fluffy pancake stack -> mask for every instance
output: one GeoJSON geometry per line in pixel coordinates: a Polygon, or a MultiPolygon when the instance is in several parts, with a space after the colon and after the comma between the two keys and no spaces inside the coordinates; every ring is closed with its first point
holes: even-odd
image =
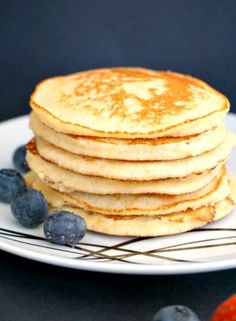
{"type": "Polygon", "coordinates": [[[87,71],[65,76],[47,79],[39,84],[31,97],[30,103],[33,110],[30,117],[31,126],[36,136],[28,145],[27,160],[32,170],[27,179],[29,185],[43,192],[52,208],[69,210],[83,217],[86,221],[89,230],[114,235],[153,236],[175,234],[196,228],[223,217],[230,212],[236,201],[236,183],[225,167],[227,159],[236,142],[235,136],[225,128],[224,119],[229,107],[229,102],[224,96],[200,80],[176,73],[136,68],[111,68],[87,71]]]}

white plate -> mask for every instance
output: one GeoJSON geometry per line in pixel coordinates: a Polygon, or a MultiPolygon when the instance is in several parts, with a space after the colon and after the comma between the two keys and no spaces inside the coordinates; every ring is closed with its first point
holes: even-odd
{"type": "MultiPolygon", "coordinates": [[[[27,258],[47,263],[71,268],[104,272],[138,274],[179,274],[212,271],[236,267],[236,210],[221,221],[208,225],[204,228],[174,236],[154,238],[134,238],[106,236],[88,232],[80,244],[72,248],[68,246],[60,246],[47,242],[44,238],[41,226],[35,229],[26,229],[19,225],[12,215],[8,205],[0,203],[0,249],[27,258]]],[[[24,116],[0,124],[1,149],[0,158],[0,168],[12,167],[11,156],[16,147],[27,142],[31,138],[32,134],[28,127],[28,117],[24,116]]],[[[236,116],[231,114],[227,118],[227,125],[236,132],[236,116]]],[[[236,152],[234,151],[231,156],[228,167],[236,173],[236,152]]]]}

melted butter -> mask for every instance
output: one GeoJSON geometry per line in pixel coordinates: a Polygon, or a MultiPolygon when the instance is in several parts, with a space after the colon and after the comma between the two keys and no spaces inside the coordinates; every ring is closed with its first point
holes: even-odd
{"type": "Polygon", "coordinates": [[[124,91],[128,94],[132,94],[139,98],[144,100],[149,99],[155,96],[155,95],[159,95],[164,94],[164,93],[167,89],[165,85],[166,83],[167,82],[161,79],[155,79],[157,80],[152,80],[144,82],[134,82],[126,83],[121,86],[124,91]]]}

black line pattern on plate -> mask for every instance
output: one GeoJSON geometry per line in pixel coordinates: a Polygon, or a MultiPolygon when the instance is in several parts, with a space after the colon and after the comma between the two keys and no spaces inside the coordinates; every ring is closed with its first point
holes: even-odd
{"type": "Polygon", "coordinates": [[[178,243],[173,245],[142,251],[131,249],[130,246],[141,243],[154,238],[133,238],[108,246],[102,244],[98,244],[82,242],[72,247],[70,246],[58,246],[52,243],[50,243],[43,237],[8,229],[0,228],[0,238],[35,247],[57,252],[64,252],[71,259],[101,262],[110,262],[114,261],[122,263],[137,264],[153,264],[162,262],[185,263],[195,263],[208,262],[205,260],[187,260],[170,256],[173,253],[181,253],[183,251],[205,249],[231,246],[236,244],[236,228],[219,228],[199,229],[188,232],[188,233],[197,232],[212,232],[213,236],[210,238],[202,239],[194,241],[178,243]],[[235,232],[235,234],[221,237],[217,236],[213,237],[215,233],[220,231],[225,232],[235,232]],[[145,263],[144,260],[137,260],[138,256],[154,260],[154,263],[145,263]],[[114,251],[122,253],[114,255],[114,251]]]}

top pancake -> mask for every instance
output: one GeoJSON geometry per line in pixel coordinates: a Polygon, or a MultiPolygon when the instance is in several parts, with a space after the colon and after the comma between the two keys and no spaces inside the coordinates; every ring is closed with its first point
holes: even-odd
{"type": "Polygon", "coordinates": [[[29,102],[40,120],[50,127],[60,132],[77,135],[83,135],[99,137],[130,138],[149,138],[165,136],[182,136],[199,133],[216,126],[222,119],[229,108],[229,103],[226,97],[198,79],[176,73],[164,71],[157,71],[140,68],[107,68],[76,73],[71,75],[51,78],[43,81],[37,86],[29,102]]]}

